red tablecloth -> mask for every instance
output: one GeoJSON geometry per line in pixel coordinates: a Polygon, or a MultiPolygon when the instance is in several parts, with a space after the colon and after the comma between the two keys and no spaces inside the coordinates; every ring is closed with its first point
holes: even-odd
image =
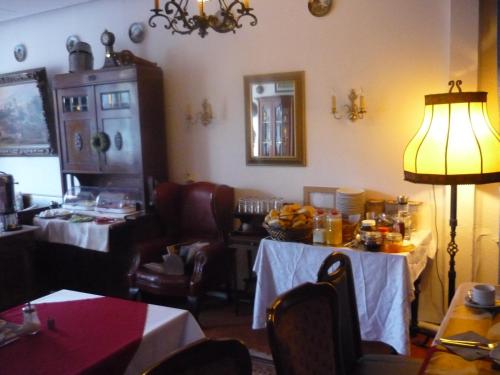
{"type": "MultiPolygon", "coordinates": [[[[146,304],[106,297],[64,302],[37,304],[36,308],[42,325],[41,331],[36,335],[24,337],[0,349],[0,374],[31,374],[122,374],[136,350],[142,337],[147,310],[146,304]],[[56,327],[55,331],[47,330],[47,318],[54,318],[56,327]]],[[[22,323],[21,307],[16,307],[0,314],[0,318],[16,323],[22,323]]]]}

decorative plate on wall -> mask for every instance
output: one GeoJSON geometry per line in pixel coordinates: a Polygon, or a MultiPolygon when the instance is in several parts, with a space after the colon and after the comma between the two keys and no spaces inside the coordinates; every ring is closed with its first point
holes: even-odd
{"type": "Polygon", "coordinates": [[[23,44],[19,44],[14,47],[14,53],[15,59],[19,62],[21,62],[25,60],[26,59],[27,51],[26,46],[23,44]]]}
{"type": "Polygon", "coordinates": [[[324,16],[330,12],[333,0],[308,0],[308,8],[311,14],[315,16],[320,17],[324,16]]]}
{"type": "Polygon", "coordinates": [[[135,43],[139,43],[143,41],[145,36],[145,29],[143,24],[141,23],[135,22],[137,23],[132,23],[129,28],[129,38],[135,43]]]}

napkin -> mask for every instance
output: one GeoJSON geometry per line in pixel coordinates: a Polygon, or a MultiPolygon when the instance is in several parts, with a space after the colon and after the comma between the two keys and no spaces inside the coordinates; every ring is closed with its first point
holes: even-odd
{"type": "MultiPolygon", "coordinates": [[[[460,356],[465,359],[470,361],[490,356],[489,355],[489,351],[484,349],[476,348],[468,348],[451,345],[441,344],[445,347],[450,351],[460,356]]],[[[466,332],[457,334],[452,336],[446,337],[448,339],[462,340],[479,342],[485,344],[489,343],[489,340],[482,336],[472,331],[468,331],[466,332]]]]}

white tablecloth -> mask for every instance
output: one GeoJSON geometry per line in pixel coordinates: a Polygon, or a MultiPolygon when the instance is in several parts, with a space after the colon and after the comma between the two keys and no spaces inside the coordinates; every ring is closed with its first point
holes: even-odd
{"type": "Polygon", "coordinates": [[[412,252],[396,254],[375,253],[345,248],[335,248],[297,243],[275,241],[267,239],[261,241],[254,266],[257,277],[253,319],[253,329],[265,328],[266,310],[279,295],[298,285],[307,282],[316,282],[317,274],[321,264],[328,254],[335,250],[350,256],[354,277],[358,311],[362,338],[366,340],[378,340],[391,344],[400,354],[409,354],[410,348],[409,326],[411,315],[411,302],[414,298],[414,283],[425,267],[428,256],[433,256],[431,242],[431,232],[424,231],[412,234],[412,242],[417,246],[412,252]]]}
{"type": "MultiPolygon", "coordinates": [[[[142,340],[125,373],[125,374],[136,375],[141,373],[155,364],[172,352],[204,337],[204,333],[190,312],[184,310],[149,304],[147,312],[146,319],[142,340]]],[[[68,290],[61,290],[54,293],[31,302],[34,304],[41,303],[60,302],[96,298],[101,298],[101,296],[68,290]]]]}
{"type": "Polygon", "coordinates": [[[97,224],[93,222],[73,223],[66,220],[58,219],[47,219],[35,217],[34,224],[40,228],[35,235],[36,239],[42,241],[76,246],[81,248],[104,252],[109,252],[109,234],[110,226],[115,224],[97,224]]]}

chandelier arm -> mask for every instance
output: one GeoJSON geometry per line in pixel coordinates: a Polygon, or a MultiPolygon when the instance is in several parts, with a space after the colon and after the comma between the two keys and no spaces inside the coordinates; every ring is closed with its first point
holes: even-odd
{"type": "Polygon", "coordinates": [[[172,34],[176,33],[183,34],[191,34],[194,30],[198,30],[200,36],[204,37],[208,34],[207,29],[211,28],[215,31],[221,33],[233,32],[242,27],[239,21],[242,17],[249,16],[252,20],[248,23],[252,26],[257,25],[257,17],[251,13],[252,8],[247,8],[241,0],[232,0],[229,6],[226,0],[218,0],[219,6],[219,15],[210,15],[208,16],[204,14],[196,15],[190,17],[186,9],[190,0],[168,0],[165,4],[163,9],[150,9],[153,13],[148,22],[151,27],[157,27],[156,16],[163,19],[165,29],[172,30],[172,34]]]}

